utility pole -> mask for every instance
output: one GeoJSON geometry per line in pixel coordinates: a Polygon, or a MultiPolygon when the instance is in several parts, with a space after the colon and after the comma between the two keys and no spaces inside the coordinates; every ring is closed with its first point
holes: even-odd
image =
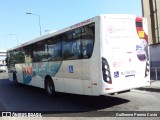
{"type": "Polygon", "coordinates": [[[159,44],[159,28],[158,17],[157,10],[158,12],[157,7],[157,0],[153,0],[155,1],[155,10],[156,22],[156,28],[155,28],[157,32],[157,38],[159,44]]]}

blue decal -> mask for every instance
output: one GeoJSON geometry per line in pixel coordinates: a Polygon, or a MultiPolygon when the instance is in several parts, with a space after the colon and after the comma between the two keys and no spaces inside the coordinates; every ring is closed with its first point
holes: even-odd
{"type": "Polygon", "coordinates": [[[69,72],[69,73],[73,73],[74,72],[73,67],[73,65],[69,65],[69,70],[68,68],[69,72]]]}
{"type": "Polygon", "coordinates": [[[28,75],[29,76],[25,76],[23,73],[23,83],[25,84],[29,84],[31,82],[32,78],[32,76],[28,75]]]}
{"type": "Polygon", "coordinates": [[[114,74],[114,78],[118,78],[119,76],[119,71],[115,71],[114,74]]]}
{"type": "Polygon", "coordinates": [[[35,76],[39,76],[43,78],[45,78],[46,75],[50,75],[52,77],[56,76],[55,75],[59,70],[61,66],[62,62],[63,61],[58,61],[54,62],[47,62],[37,63],[33,63],[33,78],[35,76]]]}

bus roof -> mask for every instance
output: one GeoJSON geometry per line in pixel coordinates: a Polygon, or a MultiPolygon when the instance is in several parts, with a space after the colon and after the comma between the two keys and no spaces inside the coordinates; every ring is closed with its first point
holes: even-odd
{"type": "Polygon", "coordinates": [[[9,51],[23,47],[27,46],[28,45],[33,44],[39,41],[41,41],[45,39],[49,38],[55,35],[57,35],[70,30],[83,26],[90,23],[94,22],[96,18],[107,16],[105,17],[110,18],[124,18],[135,19],[136,16],[135,15],[125,14],[102,14],[97,16],[86,20],[73,25],[63,29],[57,31],[53,31],[45,35],[43,35],[29,41],[15,47],[7,50],[8,51],[9,51]]]}

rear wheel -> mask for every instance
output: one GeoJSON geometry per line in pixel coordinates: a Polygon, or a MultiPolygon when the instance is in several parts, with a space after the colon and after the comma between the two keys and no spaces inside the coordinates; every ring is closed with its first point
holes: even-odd
{"type": "Polygon", "coordinates": [[[54,84],[51,78],[46,78],[45,87],[45,89],[48,95],[51,96],[56,96],[56,94],[54,84]]]}
{"type": "Polygon", "coordinates": [[[17,76],[14,72],[13,77],[13,82],[17,84],[18,83],[17,78],[17,76]]]}

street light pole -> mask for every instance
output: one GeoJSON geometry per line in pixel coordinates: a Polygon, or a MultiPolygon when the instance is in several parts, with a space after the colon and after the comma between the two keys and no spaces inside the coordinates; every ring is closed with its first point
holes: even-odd
{"type": "Polygon", "coordinates": [[[26,12],[26,14],[34,15],[38,17],[39,18],[39,22],[40,34],[41,36],[41,26],[40,15],[39,15],[32,13],[26,12]]]}

